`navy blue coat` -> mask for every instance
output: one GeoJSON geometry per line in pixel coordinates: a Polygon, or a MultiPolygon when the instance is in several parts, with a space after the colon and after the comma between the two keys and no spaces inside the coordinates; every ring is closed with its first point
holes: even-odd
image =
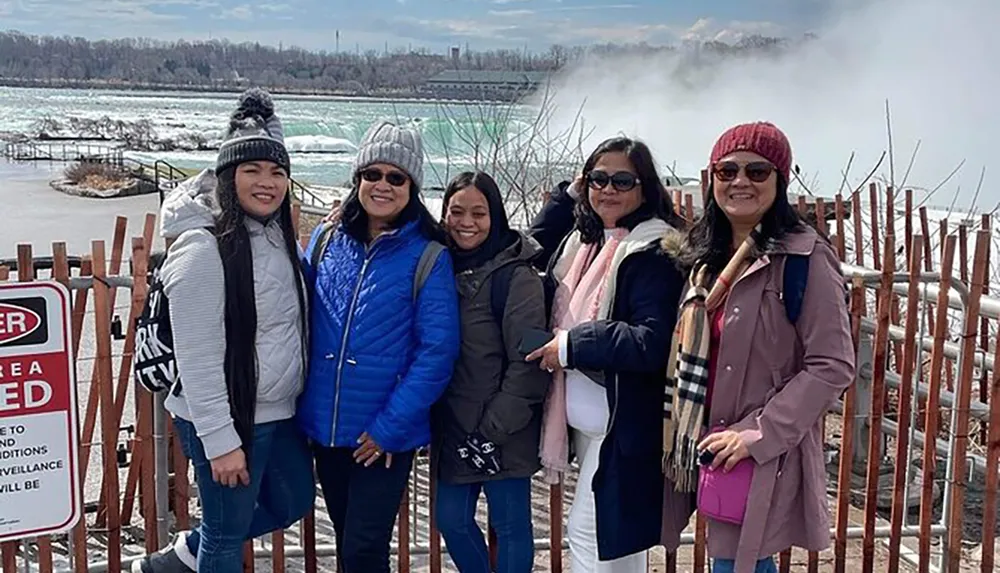
{"type": "MultiPolygon", "coordinates": [[[[684,281],[673,260],[662,251],[657,242],[626,258],[619,268],[611,318],[583,324],[569,331],[568,363],[570,368],[604,371],[608,403],[611,415],[606,436],[601,448],[598,468],[593,481],[595,500],[599,559],[610,560],[646,550],[660,544],[664,487],[662,430],[667,357],[684,281]]],[[[560,209],[549,210],[547,225],[537,219],[533,229],[540,226],[553,233],[553,215],[564,215],[570,204],[563,202],[560,209]]],[[[549,272],[563,250],[561,243],[552,253],[548,266],[549,272]]],[[[555,290],[548,278],[547,290],[555,290]]]]}

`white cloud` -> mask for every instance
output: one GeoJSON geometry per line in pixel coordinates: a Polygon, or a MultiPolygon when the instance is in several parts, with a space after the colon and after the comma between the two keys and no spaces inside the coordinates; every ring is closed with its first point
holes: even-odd
{"type": "Polygon", "coordinates": [[[652,24],[638,25],[626,23],[617,24],[588,26],[568,26],[552,31],[552,39],[558,43],[579,43],[581,39],[591,42],[632,44],[640,42],[656,42],[668,40],[673,36],[674,28],[666,24],[652,24]]]}
{"type": "Polygon", "coordinates": [[[156,8],[168,6],[190,6],[195,9],[201,10],[218,7],[218,3],[214,1],[186,0],[18,0],[14,8],[27,17],[45,20],[100,22],[114,21],[119,22],[128,22],[142,24],[180,20],[185,17],[175,14],[169,14],[157,11],[156,8]]]}
{"type": "MultiPolygon", "coordinates": [[[[634,4],[607,4],[605,5],[587,5],[558,7],[527,9],[512,9],[490,10],[488,14],[494,16],[521,16],[545,13],[574,12],[606,11],[617,10],[625,10],[637,8],[638,6],[634,4]]],[[[523,0],[507,0],[507,2],[498,2],[504,4],[515,1],[525,1],[523,0]]]]}
{"type": "Polygon", "coordinates": [[[217,19],[233,19],[241,21],[250,21],[262,16],[270,19],[272,14],[286,14],[295,10],[290,4],[280,4],[266,3],[254,6],[250,4],[244,4],[223,10],[213,17],[217,19]]]}
{"type": "Polygon", "coordinates": [[[466,37],[498,38],[511,37],[506,35],[520,30],[520,25],[509,23],[499,23],[492,21],[485,21],[470,19],[421,19],[403,18],[399,22],[412,24],[428,31],[466,37]]]}
{"type": "Polygon", "coordinates": [[[237,20],[248,21],[254,18],[255,13],[249,4],[244,4],[221,11],[216,17],[222,19],[227,19],[231,18],[237,20]]]}
{"type": "Polygon", "coordinates": [[[679,35],[681,40],[688,41],[702,42],[711,40],[729,43],[734,43],[747,36],[756,34],[775,37],[784,35],[786,31],[783,27],[775,23],[766,21],[732,21],[721,23],[712,18],[701,18],[690,27],[679,35]]]}
{"type": "Polygon", "coordinates": [[[505,17],[516,17],[533,15],[537,11],[528,9],[511,9],[507,10],[491,10],[487,13],[492,16],[505,17]]]}
{"type": "Polygon", "coordinates": [[[547,9],[543,11],[560,12],[574,12],[615,10],[624,9],[633,9],[639,7],[634,4],[607,4],[605,5],[590,5],[570,6],[547,9]]]}

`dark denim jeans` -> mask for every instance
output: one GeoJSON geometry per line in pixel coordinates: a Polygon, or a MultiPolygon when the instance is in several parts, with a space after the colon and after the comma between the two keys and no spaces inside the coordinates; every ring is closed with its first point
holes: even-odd
{"type": "Polygon", "coordinates": [[[368,467],[353,461],[353,448],[329,448],[318,445],[315,449],[316,468],[329,514],[334,526],[339,560],[343,567],[343,573],[390,573],[390,544],[403,493],[407,485],[415,452],[394,453],[391,467],[386,468],[384,454],[368,467]]]}
{"type": "Polygon", "coordinates": [[[476,508],[481,491],[485,491],[489,512],[489,521],[497,536],[497,573],[529,573],[533,569],[534,545],[531,512],[531,478],[520,478],[459,485],[438,481],[435,508],[438,527],[444,539],[451,558],[462,573],[491,573],[488,551],[483,533],[475,519],[476,508]]]}
{"type": "MultiPolygon", "coordinates": [[[[713,561],[712,573],[733,573],[735,570],[735,560],[719,560],[717,559],[713,561]]],[[[769,557],[758,561],[755,569],[755,573],[776,573],[778,572],[774,559],[769,557]]]]}
{"type": "Polygon", "coordinates": [[[293,420],[256,425],[249,467],[250,485],[230,488],[213,481],[211,467],[193,425],[184,419],[174,418],[174,426],[184,452],[192,462],[202,508],[202,522],[188,535],[187,544],[193,555],[197,556],[197,572],[202,573],[242,573],[242,549],[245,541],[275,530],[287,528],[301,519],[312,507],[315,497],[315,485],[311,456],[305,440],[293,420]]]}

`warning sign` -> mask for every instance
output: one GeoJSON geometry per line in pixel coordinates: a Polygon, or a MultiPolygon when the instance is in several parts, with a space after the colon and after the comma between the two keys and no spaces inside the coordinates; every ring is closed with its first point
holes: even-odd
{"type": "Polygon", "coordinates": [[[66,531],[75,525],[81,514],[82,506],[79,489],[78,440],[75,374],[71,350],[69,291],[60,283],[37,282],[0,284],[0,542],[66,531]]]}

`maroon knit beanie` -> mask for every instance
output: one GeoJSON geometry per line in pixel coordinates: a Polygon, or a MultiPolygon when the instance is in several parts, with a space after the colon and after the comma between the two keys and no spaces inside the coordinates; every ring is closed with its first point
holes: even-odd
{"type": "Polygon", "coordinates": [[[713,164],[730,153],[741,151],[748,151],[758,154],[774,164],[777,169],[784,177],[786,182],[789,181],[792,157],[789,141],[783,132],[770,122],[757,122],[738,125],[730,128],[719,137],[712,150],[710,164],[713,164]]]}

